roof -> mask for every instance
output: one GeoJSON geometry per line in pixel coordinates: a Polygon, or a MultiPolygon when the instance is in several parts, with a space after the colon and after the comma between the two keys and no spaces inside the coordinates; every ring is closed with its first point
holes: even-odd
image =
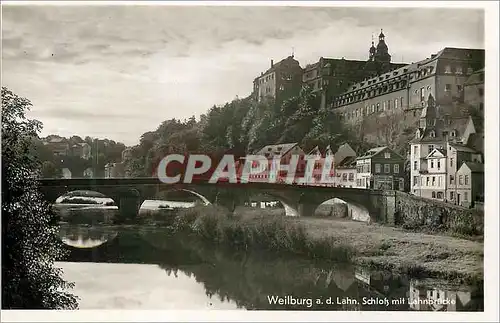
{"type": "Polygon", "coordinates": [[[450,144],[450,146],[454,148],[458,151],[462,152],[466,152],[477,153],[477,151],[469,147],[462,145],[454,144],[450,144]]]}
{"type": "Polygon", "coordinates": [[[356,166],[356,156],[347,156],[338,163],[336,167],[339,168],[355,168],[356,166]]]}
{"type": "Polygon", "coordinates": [[[280,68],[288,63],[293,63],[291,64],[298,66],[300,69],[300,65],[298,61],[294,59],[294,56],[287,56],[289,57],[282,59],[281,61],[272,64],[274,65],[267,70],[260,76],[257,78],[259,78],[280,68]]]}
{"type": "Polygon", "coordinates": [[[386,148],[388,147],[384,146],[383,147],[379,147],[373,148],[369,150],[364,154],[361,156],[356,159],[363,159],[372,157],[376,155],[386,148]]]}
{"type": "Polygon", "coordinates": [[[484,164],[478,163],[468,162],[464,162],[460,168],[462,168],[464,164],[465,165],[470,169],[472,173],[484,173],[484,164]]]}
{"type": "Polygon", "coordinates": [[[468,139],[467,146],[479,152],[484,152],[484,133],[473,133],[475,134],[471,134],[468,139]]]}
{"type": "Polygon", "coordinates": [[[411,141],[412,143],[429,142],[441,142],[446,140],[446,134],[449,140],[456,138],[461,138],[464,134],[468,124],[470,120],[470,117],[437,117],[435,125],[431,126],[427,126],[424,128],[418,128],[421,134],[419,138],[415,138],[411,141]],[[455,131],[455,135],[451,136],[453,131],[455,131]],[[433,131],[434,136],[430,136],[433,131]]]}
{"type": "Polygon", "coordinates": [[[262,148],[254,154],[259,155],[266,156],[267,158],[276,157],[280,157],[284,155],[296,146],[299,144],[297,143],[286,143],[284,144],[268,145],[262,148]]]}
{"type": "Polygon", "coordinates": [[[383,147],[379,147],[373,148],[367,151],[366,153],[356,159],[359,160],[364,159],[371,158],[379,154],[383,151],[387,150],[392,154],[397,156],[402,159],[406,159],[403,157],[402,156],[386,146],[381,146],[383,147]]]}
{"type": "Polygon", "coordinates": [[[412,64],[405,64],[389,72],[383,73],[350,86],[347,91],[342,94],[342,95],[357,91],[361,89],[366,89],[394,79],[402,78],[401,77],[412,72],[418,72],[430,69],[431,73],[437,69],[438,58],[453,59],[473,59],[480,60],[482,55],[482,59],[484,62],[484,50],[480,49],[452,48],[447,47],[430,57],[412,64]]]}
{"type": "Polygon", "coordinates": [[[438,148],[434,148],[427,156],[426,158],[430,158],[431,155],[434,154],[435,150],[436,151],[440,153],[444,156],[446,156],[446,151],[443,149],[438,148]]]}

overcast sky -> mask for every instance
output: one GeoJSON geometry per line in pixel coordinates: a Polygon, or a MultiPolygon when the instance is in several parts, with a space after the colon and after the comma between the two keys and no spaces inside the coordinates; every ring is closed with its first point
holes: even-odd
{"type": "Polygon", "coordinates": [[[75,6],[3,6],[2,16],[2,83],[19,95],[30,99],[34,105],[31,115],[44,123],[43,135],[53,134],[104,137],[132,145],[137,143],[141,134],[155,129],[161,121],[172,118],[186,118],[204,113],[214,104],[222,104],[238,96],[243,98],[251,92],[253,79],[268,68],[272,58],[276,62],[292,53],[292,47],[302,67],[322,57],[367,60],[372,34],[377,38],[382,27],[394,62],[409,62],[421,60],[446,47],[484,48],[484,14],[481,10],[461,9],[410,9],[267,7],[75,6]]]}

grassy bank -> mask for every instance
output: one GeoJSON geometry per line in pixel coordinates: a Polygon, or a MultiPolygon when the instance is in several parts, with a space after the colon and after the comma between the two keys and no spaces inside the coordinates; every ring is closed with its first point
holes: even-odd
{"type": "Polygon", "coordinates": [[[235,216],[227,215],[225,210],[214,206],[208,207],[196,207],[180,211],[173,221],[174,232],[188,232],[216,244],[223,244],[239,250],[256,249],[291,253],[313,259],[336,261],[346,261],[376,269],[387,269],[403,274],[407,274],[417,277],[430,277],[447,279],[454,282],[477,283],[483,281],[483,243],[465,240],[447,236],[429,235],[421,233],[407,232],[401,229],[368,224],[335,218],[305,217],[297,218],[283,217],[281,210],[251,209],[240,210],[235,216]]]}

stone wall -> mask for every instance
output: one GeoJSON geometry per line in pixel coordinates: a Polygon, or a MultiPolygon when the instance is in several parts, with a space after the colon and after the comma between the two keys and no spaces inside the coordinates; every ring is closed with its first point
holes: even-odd
{"type": "Polygon", "coordinates": [[[316,216],[330,216],[340,218],[344,218],[348,216],[348,207],[346,203],[340,203],[326,204],[326,203],[319,206],[318,207],[314,212],[316,216]]]}
{"type": "Polygon", "coordinates": [[[482,236],[484,232],[484,212],[476,209],[469,209],[444,202],[422,198],[402,192],[395,192],[395,197],[396,211],[394,217],[394,224],[402,227],[406,229],[422,231],[437,231],[469,236],[482,236]]]}

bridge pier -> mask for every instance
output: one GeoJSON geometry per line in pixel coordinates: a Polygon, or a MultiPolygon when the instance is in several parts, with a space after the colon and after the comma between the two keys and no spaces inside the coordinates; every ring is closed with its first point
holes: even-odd
{"type": "Polygon", "coordinates": [[[319,205],[318,204],[306,203],[302,203],[297,206],[298,216],[313,216],[315,211],[319,205]]]}
{"type": "Polygon", "coordinates": [[[135,190],[131,190],[129,191],[121,192],[118,198],[119,216],[120,221],[132,220],[137,218],[139,213],[140,208],[142,203],[142,199],[139,193],[135,190]]]}

